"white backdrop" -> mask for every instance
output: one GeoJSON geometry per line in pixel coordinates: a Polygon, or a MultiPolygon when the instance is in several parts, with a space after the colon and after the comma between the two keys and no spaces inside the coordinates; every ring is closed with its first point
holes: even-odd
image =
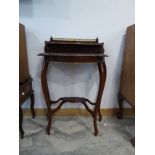
{"type": "MultiPolygon", "coordinates": [[[[110,57],[106,59],[107,69],[107,79],[105,88],[102,99],[101,108],[110,108],[117,107],[117,96],[119,85],[119,81],[123,54],[124,38],[127,26],[134,24],[135,0],[20,0],[19,6],[20,8],[20,12],[19,21],[25,25],[26,30],[26,34],[28,57],[30,73],[33,79],[33,86],[35,93],[35,108],[41,108],[45,107],[45,103],[41,87],[40,78],[40,74],[42,63],[42,58],[37,56],[38,53],[43,52],[44,41],[50,39],[50,36],[56,37],[77,38],[94,38],[98,37],[100,42],[104,42],[105,52],[110,57]]],[[[48,81],[51,97],[54,100],[60,97],[67,96],[83,96],[95,101],[98,88],[98,72],[96,64],[51,64],[49,68],[50,72],[48,74],[48,81]]],[[[70,105],[67,104],[63,107],[83,107],[80,104],[70,105]]],[[[23,107],[29,107],[29,99],[23,107]]]]}

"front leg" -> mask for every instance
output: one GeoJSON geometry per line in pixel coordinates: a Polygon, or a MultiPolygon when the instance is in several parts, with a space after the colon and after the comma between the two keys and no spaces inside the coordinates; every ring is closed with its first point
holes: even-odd
{"type": "Polygon", "coordinates": [[[44,58],[44,60],[41,73],[41,80],[42,88],[46,104],[47,108],[47,110],[48,114],[47,112],[48,124],[46,130],[48,135],[50,135],[51,122],[52,118],[51,103],[49,91],[47,83],[46,75],[48,66],[49,64],[46,60],[46,58],[44,58]]]}
{"type": "Polygon", "coordinates": [[[100,81],[99,79],[99,86],[98,93],[95,106],[93,114],[93,116],[94,130],[95,130],[94,134],[96,137],[98,133],[97,122],[97,113],[99,116],[99,121],[103,120],[102,119],[102,116],[100,110],[100,106],[102,97],[103,91],[105,85],[106,77],[106,67],[105,62],[101,63],[98,63],[99,77],[100,81]]]}
{"type": "Polygon", "coordinates": [[[99,105],[98,108],[97,112],[98,110],[99,120],[100,122],[102,120],[102,116],[100,110],[101,101],[103,92],[105,86],[106,76],[107,73],[106,66],[105,62],[101,63],[98,63],[99,77],[100,81],[99,79],[99,87],[97,99],[96,103],[99,105]]]}

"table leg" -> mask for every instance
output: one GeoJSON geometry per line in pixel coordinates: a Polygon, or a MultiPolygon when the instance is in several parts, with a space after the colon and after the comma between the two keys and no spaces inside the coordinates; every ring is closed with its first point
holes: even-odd
{"type": "Polygon", "coordinates": [[[23,112],[20,104],[19,107],[19,129],[21,136],[22,139],[24,136],[24,131],[22,127],[23,119],[23,112]]]}
{"type": "Polygon", "coordinates": [[[99,88],[98,93],[97,102],[99,102],[99,110],[98,108],[99,121],[103,120],[102,119],[102,116],[100,111],[100,107],[101,101],[102,96],[105,85],[107,70],[106,71],[106,66],[105,62],[103,63],[98,64],[99,76],[100,74],[99,88]]]}
{"type": "Polygon", "coordinates": [[[42,88],[45,99],[46,105],[47,105],[48,117],[48,124],[46,130],[48,135],[50,135],[51,122],[52,118],[51,104],[50,101],[51,103],[50,98],[49,90],[48,88],[46,76],[47,70],[49,64],[44,57],[44,60],[41,73],[41,80],[42,88]]]}
{"type": "Polygon", "coordinates": [[[102,119],[102,116],[100,110],[100,106],[102,97],[103,91],[105,85],[106,77],[106,66],[105,62],[101,63],[98,63],[99,76],[100,76],[98,93],[96,101],[96,103],[93,115],[94,128],[95,132],[94,134],[96,137],[98,133],[97,124],[97,120],[96,122],[97,116],[98,113],[99,117],[99,121],[103,120],[102,119]]]}

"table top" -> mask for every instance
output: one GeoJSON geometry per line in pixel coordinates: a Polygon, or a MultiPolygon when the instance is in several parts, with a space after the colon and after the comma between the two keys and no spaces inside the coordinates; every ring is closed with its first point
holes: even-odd
{"type": "Polygon", "coordinates": [[[74,63],[99,63],[103,62],[105,57],[107,57],[108,56],[104,54],[104,50],[103,45],[105,43],[98,43],[98,39],[95,40],[91,39],[53,39],[53,38],[49,41],[45,41],[45,53],[39,53],[38,56],[43,56],[46,60],[47,61],[59,62],[74,63]]]}

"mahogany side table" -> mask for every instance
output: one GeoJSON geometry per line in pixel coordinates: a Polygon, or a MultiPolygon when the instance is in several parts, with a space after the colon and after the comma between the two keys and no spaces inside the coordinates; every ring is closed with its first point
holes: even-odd
{"type": "Polygon", "coordinates": [[[50,41],[45,41],[45,53],[41,53],[37,55],[39,56],[43,56],[44,57],[42,69],[41,74],[41,80],[42,88],[47,107],[48,117],[48,124],[46,130],[48,135],[50,135],[50,131],[53,114],[60,109],[63,104],[67,102],[74,103],[82,103],[85,107],[87,111],[91,114],[93,118],[94,130],[95,130],[94,134],[96,137],[98,133],[97,122],[97,114],[99,117],[99,121],[101,121],[102,117],[100,110],[100,107],[102,95],[104,89],[106,78],[106,68],[105,59],[106,55],[104,53],[103,43],[98,43],[98,39],[73,39],[53,38],[51,37],[50,41]],[[83,97],[62,97],[55,101],[51,100],[47,82],[46,75],[48,67],[48,66],[50,62],[77,63],[96,63],[98,67],[100,79],[99,82],[99,87],[97,96],[96,101],[95,103],[91,102],[90,100],[83,97]],[[57,108],[52,109],[51,106],[53,104],[58,104],[57,108]],[[88,104],[93,105],[95,109],[90,109],[88,105],[88,104]]]}

